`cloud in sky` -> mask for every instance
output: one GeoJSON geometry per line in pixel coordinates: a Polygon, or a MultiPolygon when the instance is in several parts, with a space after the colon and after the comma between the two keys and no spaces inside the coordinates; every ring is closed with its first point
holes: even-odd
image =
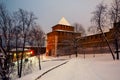
{"type": "MultiPolygon", "coordinates": [[[[93,12],[95,9],[96,5],[100,3],[102,1],[104,1],[102,0],[3,0],[3,1],[6,5],[9,10],[9,11],[14,12],[12,11],[16,11],[20,8],[30,11],[33,11],[36,16],[37,18],[38,16],[38,22],[41,26],[43,30],[47,33],[47,32],[51,31],[51,27],[57,24],[59,21],[63,16],[68,20],[70,24],[74,24],[76,22],[81,24],[86,28],[90,26],[90,19],[92,15],[91,12],[93,12]]],[[[112,0],[103,0],[106,2],[106,3],[110,3],[111,1],[112,0]]]]}

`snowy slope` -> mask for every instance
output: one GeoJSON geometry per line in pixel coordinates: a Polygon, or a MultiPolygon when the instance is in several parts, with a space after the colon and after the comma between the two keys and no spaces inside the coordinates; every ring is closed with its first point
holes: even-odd
{"type": "Polygon", "coordinates": [[[45,59],[42,59],[41,64],[41,68],[43,69],[39,70],[38,64],[37,60],[38,61],[35,57],[35,61],[33,62],[35,62],[32,69],[32,72],[26,75],[24,75],[20,78],[16,79],[17,80],[35,80],[39,75],[52,68],[56,66],[65,62],[66,61],[68,60],[64,58],[65,59],[61,58],[57,58],[49,57],[45,59]]]}
{"type": "Polygon", "coordinates": [[[66,64],[48,73],[39,79],[40,80],[120,80],[120,75],[119,77],[120,71],[120,61],[113,61],[111,57],[111,55],[107,54],[105,55],[96,55],[96,57],[94,58],[90,56],[92,55],[86,56],[86,59],[80,58],[74,58],[72,59],[66,64]]]}
{"type": "Polygon", "coordinates": [[[110,54],[98,54],[94,56],[96,57],[93,57],[93,54],[89,54],[91,55],[85,55],[85,59],[84,60],[84,55],[79,55],[78,59],[77,57],[76,59],[74,54],[71,59],[67,56],[67,57],[52,58],[48,58],[45,62],[42,62],[42,70],[39,70],[37,69],[30,74],[26,75],[19,79],[16,80],[34,80],[40,75],[51,68],[56,66],[57,65],[58,65],[66,61],[70,61],[69,62],[51,71],[44,75],[40,78],[37,80],[120,80],[120,75],[119,77],[120,71],[120,60],[116,60],[114,61],[111,56],[110,54]]]}

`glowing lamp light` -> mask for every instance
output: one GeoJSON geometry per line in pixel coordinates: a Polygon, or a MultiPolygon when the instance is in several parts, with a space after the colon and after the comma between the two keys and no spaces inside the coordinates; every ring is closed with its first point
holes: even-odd
{"type": "Polygon", "coordinates": [[[26,54],[30,55],[32,53],[28,52],[26,54]]]}
{"type": "Polygon", "coordinates": [[[16,53],[14,53],[14,57],[16,57],[16,53]]]}
{"type": "Polygon", "coordinates": [[[32,55],[34,54],[32,49],[30,52],[32,55]]]}

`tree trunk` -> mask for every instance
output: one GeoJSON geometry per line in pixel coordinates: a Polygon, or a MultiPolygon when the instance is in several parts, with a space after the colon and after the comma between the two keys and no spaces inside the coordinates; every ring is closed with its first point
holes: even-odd
{"type": "Polygon", "coordinates": [[[116,55],[116,59],[119,60],[119,55],[118,46],[119,48],[118,43],[118,39],[115,39],[115,45],[116,51],[115,49],[116,55]]]}
{"type": "Polygon", "coordinates": [[[78,57],[77,50],[76,52],[76,59],[78,57]]]}
{"type": "Polygon", "coordinates": [[[39,64],[39,70],[41,70],[41,66],[40,59],[40,55],[38,56],[39,64]]]}
{"type": "Polygon", "coordinates": [[[20,64],[19,66],[19,61],[18,50],[17,51],[18,45],[17,47],[18,39],[18,35],[16,33],[16,53],[17,65],[17,73],[19,77],[19,70],[20,70],[19,68],[20,64]]]}
{"type": "Polygon", "coordinates": [[[39,43],[38,45],[38,52],[37,50],[38,54],[39,66],[39,70],[41,70],[41,68],[40,57],[39,47],[39,43]]]}
{"type": "Polygon", "coordinates": [[[84,60],[85,58],[85,50],[84,52],[84,60]]]}
{"type": "Polygon", "coordinates": [[[78,57],[77,48],[76,46],[75,49],[76,59],[78,57]]]}
{"type": "Polygon", "coordinates": [[[115,29],[114,39],[115,37],[115,47],[116,59],[119,60],[119,43],[118,45],[119,37],[119,32],[120,34],[119,29],[120,25],[119,21],[117,24],[115,21],[114,25],[115,29]]]}
{"type": "Polygon", "coordinates": [[[100,31],[101,31],[104,38],[108,46],[110,51],[113,58],[114,61],[115,59],[115,57],[113,52],[107,39],[100,26],[100,31]]]}
{"type": "Polygon", "coordinates": [[[26,39],[26,35],[25,33],[24,38],[23,49],[21,57],[20,69],[19,74],[19,78],[20,78],[22,74],[22,70],[23,58],[25,46],[26,39]]]}

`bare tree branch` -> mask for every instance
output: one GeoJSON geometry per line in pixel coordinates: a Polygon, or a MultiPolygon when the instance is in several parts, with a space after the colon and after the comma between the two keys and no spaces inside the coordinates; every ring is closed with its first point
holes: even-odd
{"type": "Polygon", "coordinates": [[[104,28],[106,21],[105,15],[106,17],[107,13],[107,10],[106,12],[107,6],[102,3],[101,3],[97,5],[96,9],[93,13],[92,22],[94,22],[94,23],[98,29],[99,29],[103,36],[103,37],[105,40],[108,46],[110,51],[113,58],[114,60],[115,58],[114,54],[110,46],[110,44],[107,39],[102,29],[103,26],[104,28]]]}

